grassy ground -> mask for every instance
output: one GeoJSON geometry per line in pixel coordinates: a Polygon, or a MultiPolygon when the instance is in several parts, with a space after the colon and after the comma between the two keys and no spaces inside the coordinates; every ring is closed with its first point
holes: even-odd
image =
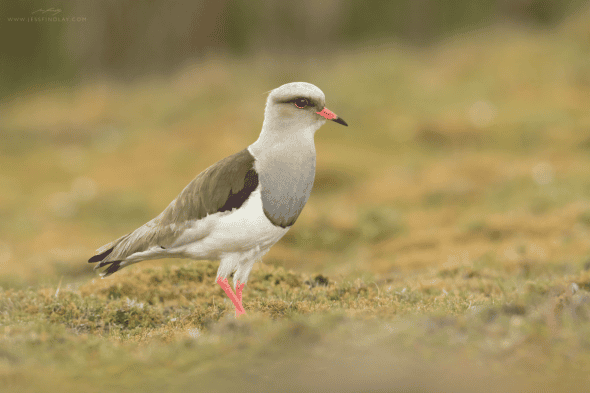
{"type": "Polygon", "coordinates": [[[9,97],[0,108],[0,385],[0,391],[187,391],[225,391],[229,388],[298,391],[522,391],[578,389],[589,382],[590,357],[590,35],[586,15],[551,32],[486,30],[419,51],[380,43],[303,61],[294,57],[210,58],[169,78],[150,78],[126,85],[104,80],[9,97]],[[216,263],[174,260],[142,263],[104,280],[97,279],[85,261],[97,247],[152,219],[201,169],[257,139],[266,91],[294,79],[318,84],[328,96],[328,107],[343,117],[351,127],[327,124],[317,133],[318,169],[313,195],[296,225],[254,269],[244,294],[248,318],[235,321],[230,304],[214,281],[216,263]]]}

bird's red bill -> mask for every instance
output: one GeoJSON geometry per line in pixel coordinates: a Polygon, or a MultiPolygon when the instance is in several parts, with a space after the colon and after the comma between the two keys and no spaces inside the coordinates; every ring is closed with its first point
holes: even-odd
{"type": "Polygon", "coordinates": [[[332,120],[337,118],[338,116],[334,113],[325,107],[324,107],[322,111],[316,113],[324,117],[329,120],[332,120]]]}

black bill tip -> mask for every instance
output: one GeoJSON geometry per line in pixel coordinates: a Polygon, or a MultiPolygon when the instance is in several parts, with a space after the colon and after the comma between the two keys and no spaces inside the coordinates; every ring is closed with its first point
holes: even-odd
{"type": "Polygon", "coordinates": [[[331,120],[342,125],[347,126],[349,125],[342,119],[343,118],[337,117],[331,120]]]}

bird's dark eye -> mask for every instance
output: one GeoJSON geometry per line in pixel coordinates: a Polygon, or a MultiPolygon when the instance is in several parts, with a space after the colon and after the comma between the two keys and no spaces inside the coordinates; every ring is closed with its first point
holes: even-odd
{"type": "Polygon", "coordinates": [[[305,108],[305,107],[309,106],[309,101],[305,98],[297,98],[294,102],[297,107],[301,109],[305,108]]]}

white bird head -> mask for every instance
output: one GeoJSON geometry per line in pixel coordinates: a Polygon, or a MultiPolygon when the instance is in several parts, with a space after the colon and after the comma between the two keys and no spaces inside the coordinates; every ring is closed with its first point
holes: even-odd
{"type": "Polygon", "coordinates": [[[312,84],[304,82],[293,82],[281,86],[271,91],[267,101],[265,113],[265,124],[275,129],[282,129],[286,130],[295,128],[302,129],[312,129],[314,133],[327,120],[332,120],[347,127],[347,123],[325,107],[325,95],[319,88],[312,84]]]}

